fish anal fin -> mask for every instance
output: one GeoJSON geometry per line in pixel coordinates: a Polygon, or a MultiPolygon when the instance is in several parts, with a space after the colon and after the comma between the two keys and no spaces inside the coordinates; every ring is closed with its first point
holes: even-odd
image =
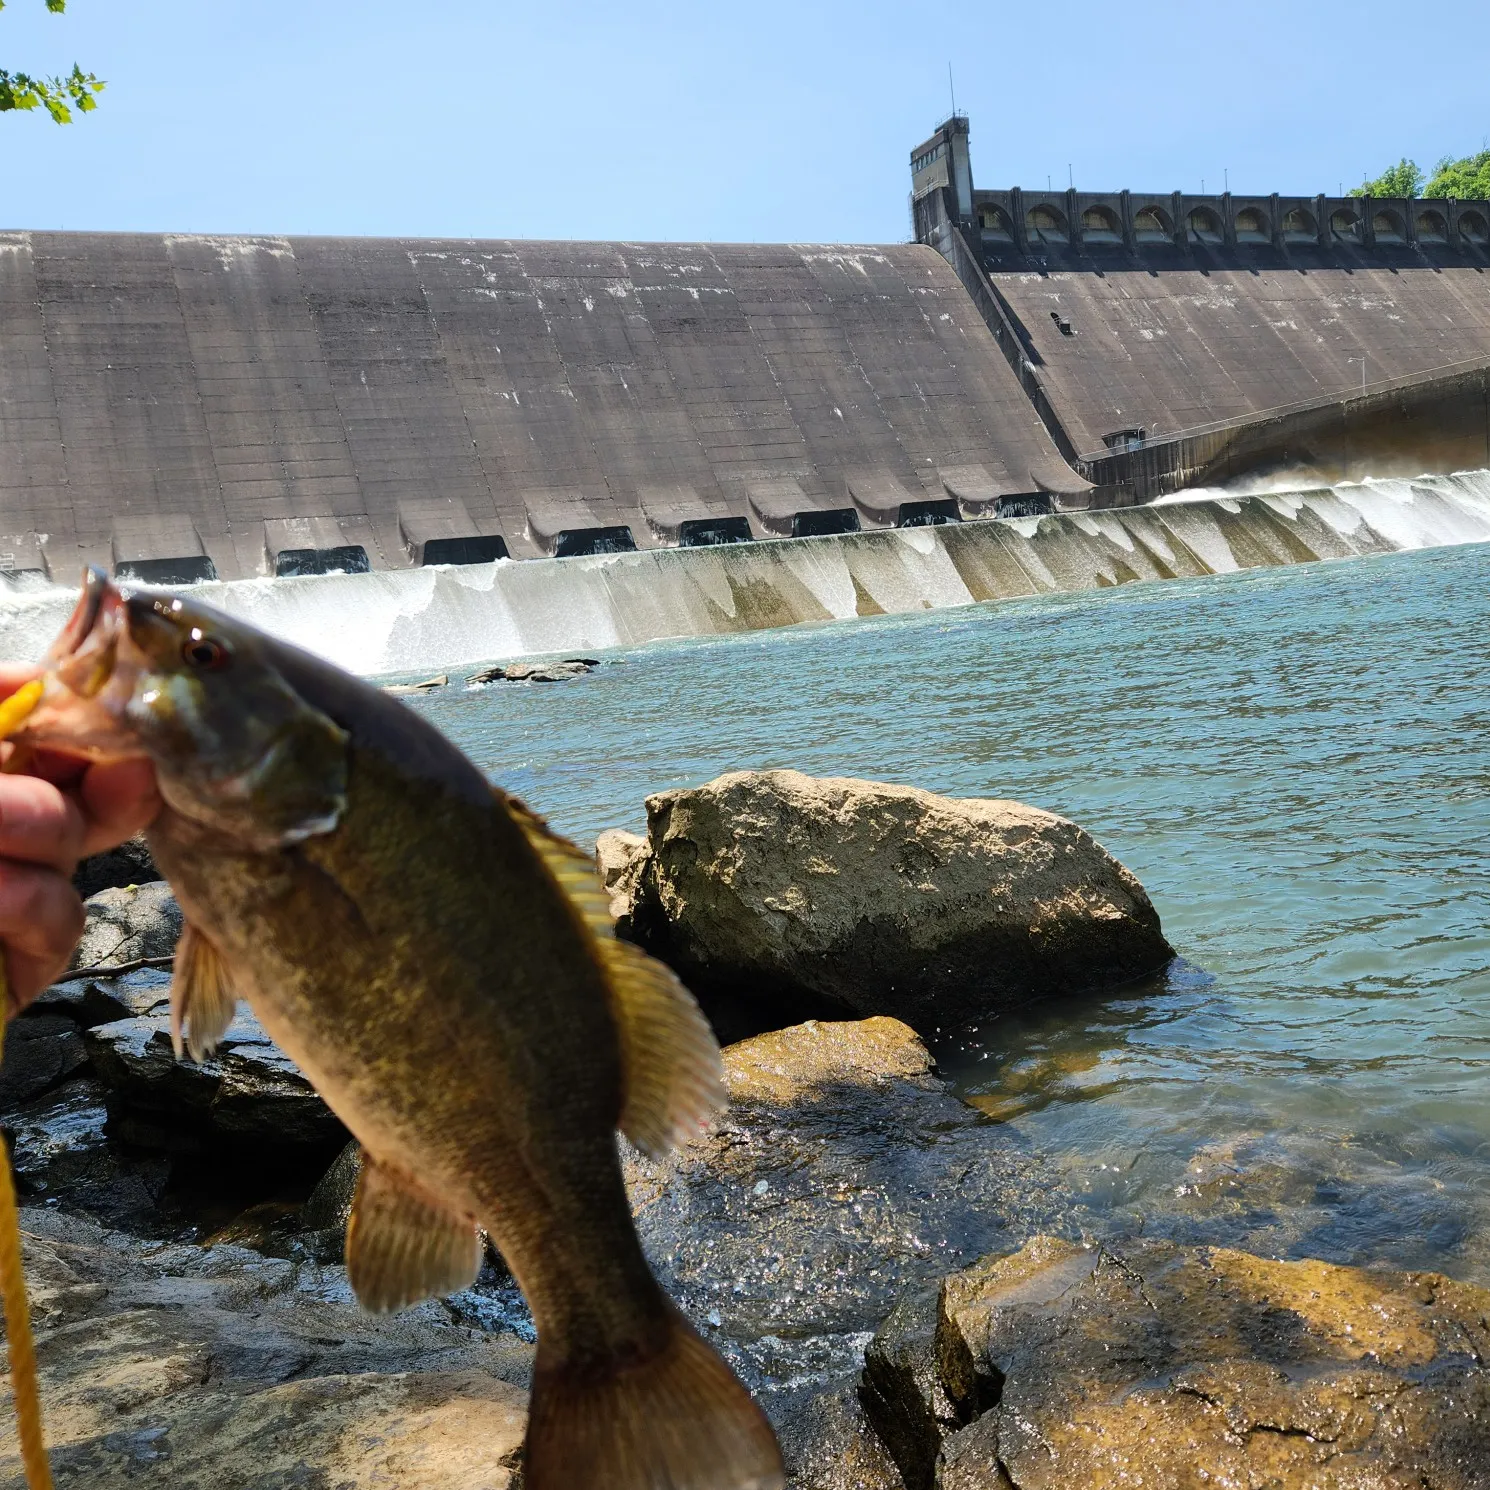
{"type": "Polygon", "coordinates": [[[553,831],[544,820],[518,799],[499,792],[497,797],[566,895],[576,908],[592,933],[603,938],[613,937],[614,924],[609,909],[610,901],[592,856],[568,839],[553,831]]]}
{"type": "Polygon", "coordinates": [[[632,1143],[651,1157],[661,1157],[685,1138],[697,1133],[725,1103],[721,1055],[712,1030],[691,994],[670,970],[632,944],[610,939],[595,944],[605,973],[620,1045],[625,1095],[619,1126],[632,1143]]]}
{"type": "Polygon", "coordinates": [[[608,1372],[592,1356],[572,1367],[540,1333],[533,1378],[523,1483],[527,1490],[639,1490],[684,1486],[725,1490],[782,1490],[784,1475],[780,1451],[764,1414],[716,1353],[671,1307],[660,1349],[641,1361],[630,1355],[616,1360],[608,1372]]]}
{"type": "Polygon", "coordinates": [[[481,1259],[480,1236],[472,1219],[454,1214],[402,1174],[364,1155],[348,1222],[345,1253],[349,1281],[361,1305],[372,1312],[389,1312],[429,1298],[443,1296],[471,1286],[479,1271],[481,1259]]]}
{"type": "Polygon", "coordinates": [[[184,926],[175,954],[170,994],[172,1045],[178,1060],[185,1050],[199,1063],[210,1057],[235,1016],[238,998],[219,952],[189,920],[184,926]]]}

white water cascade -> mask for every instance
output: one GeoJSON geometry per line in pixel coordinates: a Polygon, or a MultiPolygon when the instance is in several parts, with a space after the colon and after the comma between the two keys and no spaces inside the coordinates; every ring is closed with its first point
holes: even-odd
{"type": "MultiPolygon", "coordinates": [[[[735,632],[795,623],[948,607],[1037,594],[1490,540],[1490,470],[1409,480],[1381,479],[1330,488],[1187,492],[1141,507],[780,541],[564,559],[212,583],[190,587],[199,598],[363,675],[432,670],[532,655],[585,652],[670,637],[735,632]]],[[[0,658],[24,662],[38,659],[67,617],[76,597],[72,588],[0,589],[0,658]]]]}

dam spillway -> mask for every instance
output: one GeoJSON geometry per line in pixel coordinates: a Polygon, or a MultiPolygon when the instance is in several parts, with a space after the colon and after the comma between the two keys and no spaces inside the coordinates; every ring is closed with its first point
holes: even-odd
{"type": "Polygon", "coordinates": [[[1063,461],[947,262],[925,246],[676,245],[0,232],[0,568],[70,579],[81,561],[162,582],[555,555],[832,531],[992,511],[1005,496],[1087,492],[1088,484],[1063,461]]]}
{"type": "MultiPolygon", "coordinates": [[[[1031,596],[1490,540],[1490,470],[1408,480],[1391,479],[1323,488],[1185,494],[1140,507],[703,548],[666,549],[525,563],[509,561],[382,572],[214,582],[191,587],[200,598],[364,676],[455,667],[496,659],[633,646],[666,638],[728,634],[788,625],[945,608],[1031,596]]],[[[31,583],[0,596],[0,658],[38,659],[66,619],[75,591],[31,583]]]]}

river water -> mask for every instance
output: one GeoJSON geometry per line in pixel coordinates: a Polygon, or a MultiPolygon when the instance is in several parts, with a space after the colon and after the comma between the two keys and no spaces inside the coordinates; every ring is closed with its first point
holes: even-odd
{"type": "Polygon", "coordinates": [[[664,643],[608,654],[597,672],[567,684],[453,689],[411,701],[498,779],[583,842],[607,826],[641,827],[645,795],[738,768],[781,767],[910,783],[954,795],[1013,797],[1075,818],[1140,876],[1183,960],[1161,978],[1104,997],[1064,1000],[944,1041],[937,1056],[968,1098],[1050,1155],[1095,1227],[1140,1227],[1162,1215],[1169,1231],[1338,1260],[1432,1267],[1490,1283],[1490,543],[1483,543],[840,623],[664,643]]]}

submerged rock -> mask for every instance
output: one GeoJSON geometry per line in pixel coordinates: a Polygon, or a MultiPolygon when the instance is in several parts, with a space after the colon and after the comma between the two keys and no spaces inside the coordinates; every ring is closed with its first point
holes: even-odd
{"type": "Polygon", "coordinates": [[[86,923],[84,933],[69,965],[73,969],[122,964],[148,958],[169,958],[173,953],[182,928],[182,915],[169,886],[162,881],[102,890],[85,901],[86,923]]]}
{"type": "Polygon", "coordinates": [[[382,691],[395,696],[410,696],[424,694],[447,686],[449,681],[448,675],[442,674],[412,683],[383,685],[382,691]]]}
{"type": "Polygon", "coordinates": [[[558,682],[584,675],[600,666],[599,660],[590,658],[575,658],[547,663],[531,663],[495,664],[479,670],[466,678],[469,685],[483,685],[503,681],[558,682]]]}
{"type": "Polygon", "coordinates": [[[649,797],[646,862],[617,873],[635,877],[632,936],[677,969],[715,1015],[720,1002],[762,1011],[755,1028],[816,1014],[892,1014],[925,1034],[950,1030],[992,1010],[1068,991],[1103,987],[1155,971],[1173,956],[1140,882],[1079,827],[1053,814],[1014,802],[945,798],[917,789],[845,778],[813,778],[794,771],[734,772],[704,786],[649,797]]]}
{"type": "Polygon", "coordinates": [[[1280,1490],[1377,1490],[1381,1487],[1481,1485],[1490,1454],[1490,1292],[1433,1274],[1368,1271],[1313,1261],[1280,1262],[1224,1248],[1189,1247],[1158,1239],[1111,1242],[1091,1248],[1039,1236],[1015,1253],[986,1259],[892,1314],[868,1351],[863,1398],[866,1410],[894,1454],[909,1490],[1087,1490],[1094,1486],[1179,1490],[1206,1485],[1272,1486],[1280,1490]]]}

